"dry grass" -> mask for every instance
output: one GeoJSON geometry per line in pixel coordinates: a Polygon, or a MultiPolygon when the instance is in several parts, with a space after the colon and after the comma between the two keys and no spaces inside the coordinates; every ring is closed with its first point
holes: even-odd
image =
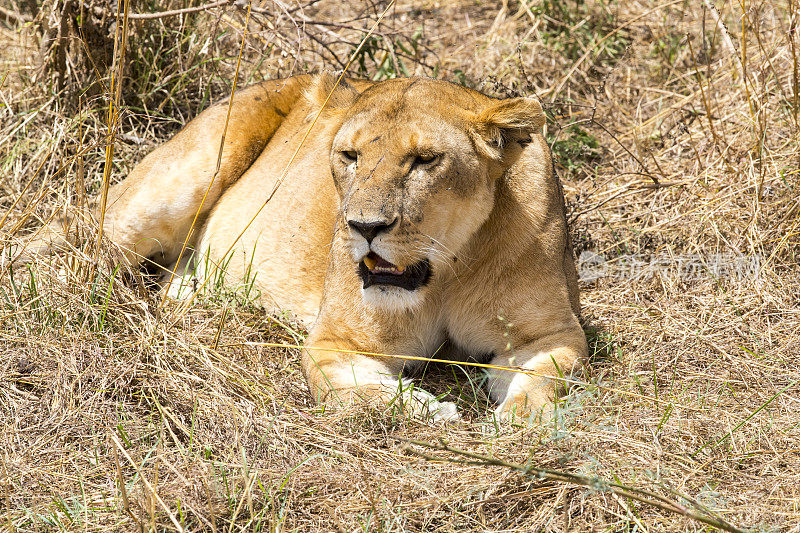
{"type": "MultiPolygon", "coordinates": [[[[53,265],[39,264],[29,273],[0,270],[0,531],[88,530],[507,531],[700,531],[708,527],[679,513],[638,502],[599,481],[588,486],[503,466],[465,463],[462,454],[407,444],[408,438],[512,462],[652,491],[697,509],[684,495],[736,526],[762,531],[800,531],[800,266],[800,203],[797,2],[753,1],[689,2],[536,0],[499,6],[469,1],[397,2],[354,67],[364,75],[425,74],[462,82],[495,95],[538,94],[551,114],[549,130],[569,202],[577,251],[603,254],[607,276],[582,284],[582,302],[595,354],[583,385],[575,386],[555,424],[545,427],[500,426],[487,418],[480,373],[453,367],[433,368],[425,384],[459,404],[468,420],[444,428],[388,412],[322,412],[310,403],[295,350],[264,347],[263,343],[298,343],[303,333],[250,305],[247,294],[216,287],[185,313],[148,291],[138,273],[118,272],[112,249],[103,248],[96,263],[92,238],[53,265]],[[715,265],[733,263],[759,258],[755,272],[714,271],[715,265]]],[[[68,207],[79,213],[85,194],[97,194],[104,173],[107,99],[73,31],[65,68],[54,72],[37,67],[42,38],[37,25],[13,0],[0,14],[0,235],[5,245],[68,207]]],[[[206,12],[131,22],[111,180],[121,180],[134,163],[198,111],[229,92],[245,16],[240,7],[229,5],[206,12]]],[[[289,13],[269,2],[251,16],[241,70],[241,82],[339,67],[386,4],[321,1],[289,13]]],[[[159,10],[198,5],[173,2],[159,10]]]]}

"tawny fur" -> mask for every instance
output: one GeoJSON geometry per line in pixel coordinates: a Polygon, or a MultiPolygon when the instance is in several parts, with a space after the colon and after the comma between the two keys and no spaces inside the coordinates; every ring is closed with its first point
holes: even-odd
{"type": "MultiPolygon", "coordinates": [[[[443,418],[456,417],[454,408],[401,380],[401,375],[419,365],[399,359],[366,355],[355,352],[430,356],[447,340],[461,356],[489,356],[492,365],[524,367],[543,377],[498,370],[490,374],[489,387],[500,417],[529,415],[547,407],[556,395],[556,382],[550,377],[568,374],[588,351],[578,317],[577,279],[567,232],[562,195],[541,130],[545,119],[538,102],[528,98],[497,100],[456,85],[428,79],[400,79],[376,83],[352,80],[334,89],[335,77],[323,75],[264,82],[235,94],[219,172],[214,176],[228,103],[224,102],[203,112],[172,139],[148,155],[125,180],[111,189],[105,229],[133,265],[158,254],[174,262],[204,195],[209,189],[190,245],[207,256],[201,265],[224,265],[228,281],[253,276],[266,308],[289,310],[311,327],[301,361],[312,395],[319,401],[395,403],[399,391],[410,409],[443,418]],[[402,268],[427,257],[434,272],[429,283],[416,291],[380,286],[363,289],[356,265],[370,249],[402,268]],[[399,221],[369,244],[348,226],[347,219],[371,220],[383,217],[399,221]],[[300,143],[329,94],[327,104],[299,150],[300,143]],[[414,165],[416,156],[437,157],[431,165],[414,165]],[[263,204],[281,177],[282,181],[270,203],[263,204]],[[342,154],[357,154],[357,162],[342,154]]],[[[28,245],[28,254],[41,254],[52,248],[54,231],[28,245]]]]}

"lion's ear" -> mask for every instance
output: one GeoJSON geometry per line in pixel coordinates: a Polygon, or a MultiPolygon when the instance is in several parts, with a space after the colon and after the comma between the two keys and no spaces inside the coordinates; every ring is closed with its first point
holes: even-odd
{"type": "Polygon", "coordinates": [[[494,103],[479,113],[475,119],[474,131],[477,136],[476,143],[481,151],[487,156],[494,159],[502,158],[502,148],[508,142],[528,140],[531,133],[540,133],[545,124],[545,116],[540,103],[534,98],[526,97],[507,99],[494,103]]]}
{"type": "Polygon", "coordinates": [[[316,76],[305,92],[305,98],[312,104],[319,107],[325,106],[326,109],[333,111],[343,111],[349,108],[358,96],[358,91],[342,79],[337,85],[338,76],[331,72],[326,71],[316,76]]]}

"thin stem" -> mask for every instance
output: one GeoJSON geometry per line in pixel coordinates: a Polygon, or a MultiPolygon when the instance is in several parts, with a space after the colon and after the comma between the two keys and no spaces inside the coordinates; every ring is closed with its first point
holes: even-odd
{"type": "Polygon", "coordinates": [[[124,66],[125,46],[127,38],[128,22],[128,17],[130,6],[130,0],[124,0],[123,4],[118,4],[117,22],[122,14],[123,19],[121,41],[120,40],[119,23],[115,32],[115,52],[118,47],[121,52],[115,58],[118,62],[112,72],[112,77],[110,86],[112,93],[110,98],[107,122],[109,130],[109,134],[106,140],[105,162],[102,186],[99,227],[96,245],[94,252],[89,279],[93,277],[97,262],[104,232],[104,226],[110,182],[110,178],[118,118],[118,108],[122,85],[122,74],[124,66]]]}

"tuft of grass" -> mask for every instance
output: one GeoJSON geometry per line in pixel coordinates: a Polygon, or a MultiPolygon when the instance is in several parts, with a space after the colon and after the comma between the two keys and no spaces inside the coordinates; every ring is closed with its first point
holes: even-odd
{"type": "Polygon", "coordinates": [[[617,0],[603,0],[594,4],[580,0],[542,0],[529,6],[533,14],[539,17],[542,23],[540,34],[544,46],[565,58],[574,61],[578,60],[589,50],[594,50],[596,65],[609,65],[619,59],[631,42],[630,37],[624,32],[616,32],[611,39],[603,39],[617,28],[622,6],[617,0]]]}
{"type": "Polygon", "coordinates": [[[561,131],[557,137],[553,136],[548,139],[552,152],[559,166],[566,172],[565,179],[571,179],[573,173],[588,175],[592,173],[591,169],[600,159],[602,149],[599,140],[594,136],[576,124],[571,124],[561,131]]]}
{"type": "MultiPolygon", "coordinates": [[[[414,73],[414,69],[409,70],[405,63],[412,62],[420,66],[419,58],[422,52],[420,46],[423,41],[423,27],[419,26],[410,36],[400,36],[393,39],[382,35],[368,37],[363,45],[359,48],[354,60],[355,68],[353,73],[358,77],[367,78],[377,81],[399,77],[408,77],[414,73]]],[[[435,78],[439,70],[435,67],[425,74],[435,78]]]]}

